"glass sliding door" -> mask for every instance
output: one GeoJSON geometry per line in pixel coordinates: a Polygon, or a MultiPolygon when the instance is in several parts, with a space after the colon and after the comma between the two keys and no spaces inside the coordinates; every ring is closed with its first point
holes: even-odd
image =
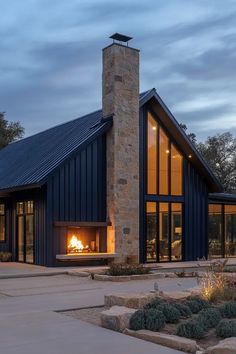
{"type": "Polygon", "coordinates": [[[176,261],[178,260],[182,260],[182,204],[180,203],[171,203],[171,259],[176,261]]]}
{"type": "Polygon", "coordinates": [[[215,258],[219,257],[223,257],[224,252],[223,249],[223,206],[219,204],[209,204],[208,211],[208,234],[209,232],[208,239],[209,255],[215,258]]]}
{"type": "Polygon", "coordinates": [[[146,220],[147,230],[146,251],[146,260],[149,262],[155,262],[156,260],[156,255],[157,227],[157,218],[156,207],[156,203],[152,202],[147,202],[146,207],[146,220]]]}
{"type": "Polygon", "coordinates": [[[19,215],[18,218],[18,223],[17,227],[18,231],[18,261],[20,262],[24,262],[24,217],[21,215],[19,215]]]}
{"type": "Polygon", "coordinates": [[[34,222],[33,205],[33,201],[28,201],[24,202],[17,202],[17,238],[18,260],[19,262],[34,263],[34,222]]]}
{"type": "Polygon", "coordinates": [[[169,208],[168,203],[159,203],[159,260],[162,261],[169,261],[169,208]]]}
{"type": "Polygon", "coordinates": [[[161,262],[178,261],[182,260],[182,203],[152,202],[146,202],[146,262],[161,262]]]}
{"type": "Polygon", "coordinates": [[[225,221],[225,256],[228,257],[235,257],[236,255],[236,205],[225,205],[224,209],[225,221]]]}

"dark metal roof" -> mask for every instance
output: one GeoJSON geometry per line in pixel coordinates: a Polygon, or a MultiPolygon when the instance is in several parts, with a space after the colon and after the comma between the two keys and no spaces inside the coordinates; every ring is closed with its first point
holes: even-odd
{"type": "MultiPolygon", "coordinates": [[[[102,119],[102,109],[98,111],[57,126],[27,138],[18,141],[9,145],[0,151],[0,191],[24,188],[34,187],[43,183],[49,174],[50,174],[67,158],[74,152],[81,148],[99,135],[107,131],[112,126],[112,120],[107,119],[102,119]]],[[[222,191],[222,187],[206,163],[193,145],[172,114],[158,95],[155,89],[151,89],[140,94],[140,107],[150,101],[150,103],[158,103],[166,114],[164,123],[167,128],[171,130],[175,137],[183,148],[186,148],[186,152],[193,155],[192,163],[201,170],[212,187],[212,191],[217,192],[222,191]]]]}
{"type": "Polygon", "coordinates": [[[127,36],[119,33],[115,33],[108,38],[110,38],[114,40],[125,42],[127,42],[132,39],[134,38],[129,36],[127,36]]]}
{"type": "Polygon", "coordinates": [[[210,193],[208,196],[209,202],[213,202],[229,204],[231,203],[236,204],[236,194],[224,193],[210,193]]]}
{"type": "Polygon", "coordinates": [[[102,115],[102,111],[100,110],[58,126],[57,126],[37,134],[10,144],[0,151],[0,190],[7,190],[24,186],[35,185],[41,182],[71,154],[98,135],[103,133],[111,127],[112,121],[101,122],[102,115]]]}

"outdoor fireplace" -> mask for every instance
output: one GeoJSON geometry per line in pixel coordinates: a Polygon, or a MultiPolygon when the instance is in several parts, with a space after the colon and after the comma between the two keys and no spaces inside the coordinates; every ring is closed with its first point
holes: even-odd
{"type": "Polygon", "coordinates": [[[84,254],[93,253],[106,252],[106,233],[99,228],[85,227],[69,227],[67,230],[67,254],[81,254],[86,253],[84,254]]]}
{"type": "Polygon", "coordinates": [[[107,234],[107,229],[110,224],[109,222],[72,222],[58,221],[53,224],[57,230],[58,238],[58,251],[55,258],[59,261],[77,262],[86,261],[97,262],[95,261],[103,262],[107,262],[108,259],[114,259],[116,256],[112,248],[112,245],[109,240],[107,234]]]}

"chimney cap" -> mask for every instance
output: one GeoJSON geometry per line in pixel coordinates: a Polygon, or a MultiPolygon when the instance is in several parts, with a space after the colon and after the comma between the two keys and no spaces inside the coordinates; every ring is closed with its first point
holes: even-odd
{"type": "Polygon", "coordinates": [[[115,41],[123,42],[127,42],[127,46],[128,45],[128,41],[134,38],[132,37],[131,37],[118,33],[114,33],[114,34],[109,37],[109,38],[113,39],[113,43],[115,41]]]}

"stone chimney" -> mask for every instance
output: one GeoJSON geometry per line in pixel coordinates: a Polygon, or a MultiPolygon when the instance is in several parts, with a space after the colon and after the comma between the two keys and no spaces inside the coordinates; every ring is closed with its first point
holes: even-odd
{"type": "Polygon", "coordinates": [[[119,43],[113,43],[103,49],[102,103],[103,111],[103,117],[113,116],[113,126],[107,135],[107,216],[113,225],[108,228],[108,251],[117,253],[118,257],[116,261],[126,261],[128,256],[134,262],[138,262],[139,258],[139,50],[127,46],[119,43]]]}

